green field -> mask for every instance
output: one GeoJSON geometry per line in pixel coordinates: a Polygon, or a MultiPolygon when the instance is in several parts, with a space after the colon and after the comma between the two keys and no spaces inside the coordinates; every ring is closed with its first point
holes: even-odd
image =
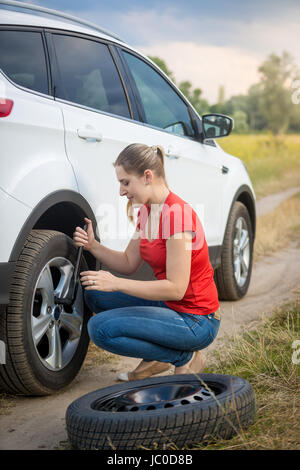
{"type": "Polygon", "coordinates": [[[217,141],[224,151],[239,158],[245,163],[256,193],[258,198],[296,186],[300,186],[300,134],[296,134],[284,135],[275,137],[269,134],[232,135],[217,141]]]}
{"type": "Polygon", "coordinates": [[[213,352],[215,363],[213,368],[205,370],[205,372],[215,372],[243,377],[251,383],[255,392],[256,400],[256,422],[245,431],[240,430],[240,434],[229,440],[217,440],[207,446],[199,445],[194,448],[207,450],[220,449],[275,450],[294,450],[300,448],[300,430],[299,426],[300,412],[300,371],[299,354],[293,345],[295,341],[300,340],[300,297],[299,299],[278,308],[270,319],[265,319],[263,323],[241,335],[236,335],[220,348],[213,352]]]}

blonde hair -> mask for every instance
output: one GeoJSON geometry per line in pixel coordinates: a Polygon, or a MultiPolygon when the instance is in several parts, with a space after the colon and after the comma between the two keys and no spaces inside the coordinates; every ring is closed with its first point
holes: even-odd
{"type": "MultiPolygon", "coordinates": [[[[121,165],[128,174],[135,174],[138,176],[143,176],[145,170],[150,169],[159,177],[163,178],[164,181],[168,189],[169,189],[166,179],[164,165],[164,159],[165,155],[162,147],[157,145],[153,146],[148,146],[144,144],[137,143],[133,143],[124,148],[119,155],[113,164],[114,167],[121,165]]],[[[131,222],[135,222],[132,214],[132,202],[128,200],[127,207],[127,216],[131,222]]]]}

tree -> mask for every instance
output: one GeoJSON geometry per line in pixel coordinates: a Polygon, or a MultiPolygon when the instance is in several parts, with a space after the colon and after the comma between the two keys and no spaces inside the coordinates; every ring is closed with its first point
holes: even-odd
{"type": "Polygon", "coordinates": [[[173,73],[168,68],[164,60],[156,56],[148,56],[150,60],[151,60],[167,75],[173,82],[175,85],[175,79],[173,73]]]}
{"type": "Polygon", "coordinates": [[[201,97],[203,91],[199,88],[192,89],[192,84],[188,81],[183,81],[185,82],[181,82],[178,86],[180,90],[186,97],[196,110],[197,111],[199,115],[209,112],[209,105],[207,101],[201,97]]]}
{"type": "Polygon", "coordinates": [[[247,96],[245,95],[235,95],[230,98],[230,99],[226,101],[222,107],[224,115],[225,114],[232,115],[237,111],[242,111],[247,114],[247,96]]]}
{"type": "Polygon", "coordinates": [[[221,106],[225,104],[225,89],[224,85],[220,85],[218,91],[218,104],[221,105],[221,106]]]}
{"type": "Polygon", "coordinates": [[[288,87],[295,73],[295,68],[292,57],[288,53],[284,51],[281,57],[273,53],[268,58],[258,69],[261,74],[261,92],[259,109],[261,113],[267,121],[268,127],[271,131],[275,135],[287,129],[290,119],[292,111],[291,93],[288,87]]]}
{"type": "Polygon", "coordinates": [[[293,132],[300,132],[300,103],[296,104],[294,104],[292,110],[290,118],[289,130],[293,132]]]}
{"type": "MultiPolygon", "coordinates": [[[[231,116],[235,119],[235,131],[241,133],[251,131],[260,131],[268,128],[274,135],[287,130],[295,132],[300,132],[300,104],[293,103],[292,96],[295,91],[291,86],[295,79],[300,79],[300,73],[294,64],[293,58],[287,52],[283,52],[281,57],[275,54],[269,55],[267,59],[260,65],[259,70],[261,76],[260,82],[253,85],[249,88],[247,95],[236,95],[225,101],[225,87],[222,85],[219,86],[217,103],[210,105],[202,96],[202,91],[199,87],[193,88],[192,83],[187,80],[176,85],[186,97],[200,115],[207,113],[219,113],[231,116]]],[[[175,77],[168,67],[164,60],[156,56],[149,56],[150,59],[160,67],[169,78],[176,84],[175,77]]]]}
{"type": "MultiPolygon", "coordinates": [[[[264,126],[260,124],[262,120],[261,118],[260,107],[260,103],[262,88],[260,83],[252,85],[248,90],[247,103],[247,111],[250,130],[253,131],[264,126]]],[[[264,124],[267,125],[265,120],[264,124]]]]}
{"type": "Polygon", "coordinates": [[[233,113],[234,125],[234,132],[239,133],[244,133],[248,132],[249,128],[247,121],[247,115],[244,111],[238,110],[233,113]]]}
{"type": "MultiPolygon", "coordinates": [[[[203,91],[199,88],[192,89],[192,84],[188,81],[184,81],[176,85],[180,90],[186,97],[200,115],[209,112],[210,107],[207,101],[201,97],[203,91]]],[[[148,56],[173,82],[175,85],[176,83],[173,73],[169,69],[167,65],[164,60],[156,56],[148,56]]]]}

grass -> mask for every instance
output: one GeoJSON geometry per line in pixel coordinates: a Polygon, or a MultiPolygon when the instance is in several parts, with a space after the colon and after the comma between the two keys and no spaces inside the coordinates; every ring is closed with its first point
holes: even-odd
{"type": "MultiPolygon", "coordinates": [[[[212,366],[205,369],[204,373],[215,373],[228,374],[242,377],[249,381],[254,389],[256,400],[256,419],[254,424],[229,440],[221,439],[212,440],[205,445],[201,443],[181,449],[171,442],[166,447],[170,450],[291,450],[300,450],[300,350],[293,359],[296,351],[292,346],[295,340],[300,340],[300,297],[293,302],[277,308],[270,318],[266,318],[258,325],[230,338],[226,338],[222,345],[219,349],[212,352],[212,366]]],[[[70,444],[66,441],[61,444],[60,449],[70,449],[70,444]]]]}
{"type": "MultiPolygon", "coordinates": [[[[300,430],[299,426],[300,416],[300,355],[292,346],[295,340],[300,340],[300,298],[275,310],[271,318],[266,318],[257,326],[225,340],[220,348],[211,353],[212,359],[210,368],[206,368],[205,373],[217,373],[228,374],[242,377],[250,382],[254,390],[256,398],[256,421],[252,426],[229,440],[218,439],[205,445],[200,443],[184,450],[295,450],[300,449],[300,430]]],[[[59,443],[58,449],[67,450],[71,448],[67,440],[59,443]]],[[[11,406],[4,401],[9,397],[3,396],[2,400],[6,410],[11,406]]],[[[171,443],[171,450],[181,450],[171,443]]]]}
{"type": "Polygon", "coordinates": [[[259,450],[300,449],[300,364],[293,364],[292,356],[295,351],[292,347],[293,342],[300,339],[300,298],[298,300],[277,309],[271,318],[265,319],[263,323],[242,335],[236,335],[226,341],[222,347],[212,353],[214,362],[213,370],[208,369],[204,372],[216,372],[243,377],[250,382],[255,392],[257,412],[256,421],[251,427],[229,440],[219,440],[204,446],[200,444],[192,448],[196,450],[238,449],[259,450]]]}
{"type": "MultiPolygon", "coordinates": [[[[285,189],[292,186],[300,185],[300,135],[289,135],[275,138],[270,135],[232,135],[225,139],[220,139],[222,146],[227,152],[239,157],[246,163],[255,191],[261,196],[285,189]]],[[[257,219],[257,231],[254,249],[254,262],[286,247],[290,241],[300,239],[300,191],[299,193],[285,201],[272,211],[262,216],[257,219]]],[[[118,362],[120,357],[100,349],[91,343],[83,367],[87,368],[110,362],[118,362]]]]}
{"type": "Polygon", "coordinates": [[[291,241],[298,241],[298,249],[300,246],[300,192],[292,197],[284,201],[272,211],[264,215],[260,216],[257,220],[257,230],[254,248],[254,261],[256,261],[275,252],[283,249],[287,247],[291,241]]]}
{"type": "MultiPolygon", "coordinates": [[[[241,337],[236,335],[225,343],[218,357],[216,352],[214,371],[241,376],[250,381],[256,393],[257,407],[257,419],[255,424],[242,434],[228,441],[218,441],[205,446],[199,445],[194,449],[300,449],[300,433],[298,423],[300,419],[300,384],[299,373],[300,365],[293,364],[291,359],[293,351],[291,347],[294,340],[300,339],[300,300],[277,311],[271,320],[266,320],[263,325],[241,337]]],[[[258,198],[295,186],[299,186],[300,178],[300,135],[287,135],[276,138],[266,135],[233,135],[218,141],[225,151],[242,159],[246,165],[257,196],[258,198]]],[[[255,261],[287,246],[289,240],[300,240],[300,193],[280,204],[274,211],[258,218],[254,255],[255,261]]],[[[91,343],[83,367],[87,369],[100,365],[118,362],[119,356],[101,350],[91,343]]],[[[12,395],[0,394],[0,415],[9,414],[14,406],[17,399],[12,395]]],[[[69,445],[66,441],[62,447],[67,449],[69,445]]]]}
{"type": "Polygon", "coordinates": [[[232,135],[217,141],[224,151],[239,158],[245,163],[251,180],[258,198],[281,191],[294,186],[299,186],[300,178],[300,134],[285,135],[274,137],[270,134],[263,134],[257,135],[253,134],[247,135],[232,135]]]}
{"type": "MultiPolygon", "coordinates": [[[[212,352],[211,366],[205,369],[205,373],[215,373],[228,374],[242,377],[249,381],[254,389],[256,400],[256,421],[252,426],[244,430],[229,440],[221,439],[215,439],[205,444],[200,443],[193,446],[180,449],[171,441],[166,447],[170,450],[293,450],[300,450],[300,346],[295,349],[291,346],[296,340],[300,340],[300,297],[293,302],[286,304],[276,309],[270,318],[265,318],[259,324],[240,333],[224,339],[222,346],[212,352]]],[[[68,442],[63,448],[68,449],[68,442]]]]}

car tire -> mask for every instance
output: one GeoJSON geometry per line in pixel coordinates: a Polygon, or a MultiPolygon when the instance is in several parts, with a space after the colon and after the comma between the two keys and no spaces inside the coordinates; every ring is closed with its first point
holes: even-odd
{"type": "MultiPolygon", "coordinates": [[[[60,232],[49,230],[32,230],[27,238],[17,263],[10,291],[10,302],[1,316],[0,331],[0,336],[6,345],[6,363],[0,366],[0,387],[4,392],[26,395],[47,395],[57,391],[69,384],[74,378],[80,369],[86,354],[89,342],[89,338],[87,330],[87,321],[91,313],[84,304],[82,286],[78,286],[75,302],[69,307],[64,306],[60,311],[54,302],[54,294],[64,297],[67,292],[70,278],[73,272],[76,261],[77,250],[71,238],[60,232]]],[[[80,270],[87,270],[87,264],[83,256],[80,270]]]]}
{"type": "Polygon", "coordinates": [[[237,300],[246,295],[250,282],[252,269],[253,251],[253,246],[254,242],[253,231],[250,217],[247,209],[245,205],[237,201],[234,204],[229,216],[222,248],[221,261],[221,266],[216,269],[214,277],[220,300],[237,300]]]}
{"type": "Polygon", "coordinates": [[[207,374],[193,375],[177,375],[152,378],[119,384],[94,391],[77,399],[70,404],[66,412],[66,424],[69,441],[74,449],[123,450],[156,449],[180,449],[184,446],[207,442],[218,437],[228,439],[253,423],[255,418],[255,399],[253,390],[249,382],[241,378],[229,375],[207,374]]]}

